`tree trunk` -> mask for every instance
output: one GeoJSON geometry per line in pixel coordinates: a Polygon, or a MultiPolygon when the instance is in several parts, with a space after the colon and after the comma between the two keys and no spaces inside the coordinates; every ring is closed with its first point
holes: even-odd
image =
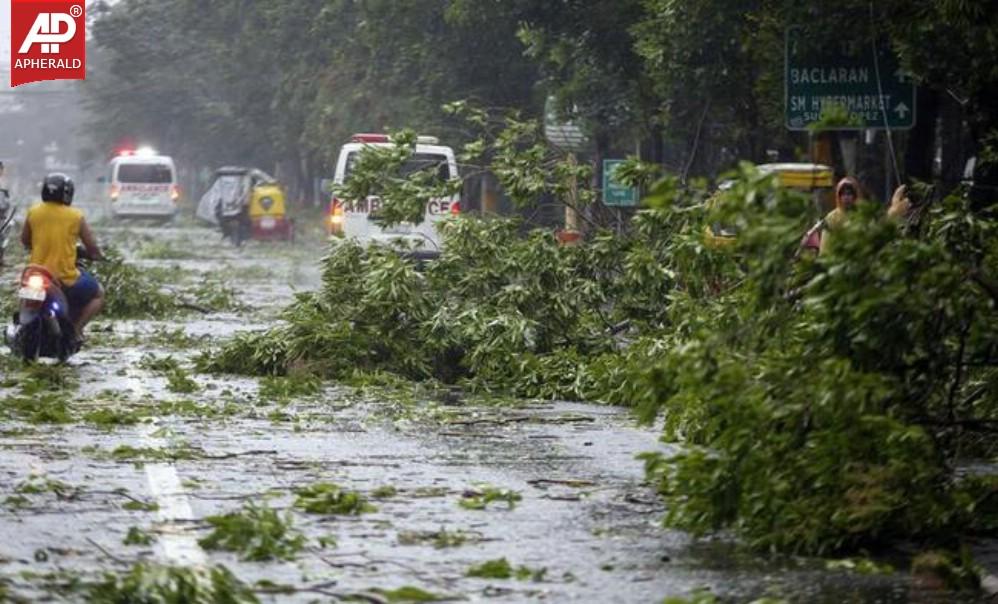
{"type": "Polygon", "coordinates": [[[940,111],[941,121],[940,134],[942,149],[942,158],[941,175],[942,191],[945,195],[959,185],[963,176],[965,164],[971,153],[967,133],[967,128],[964,108],[954,99],[949,94],[941,95],[940,111]]]}
{"type": "MultiPolygon", "coordinates": [[[[609,135],[605,131],[601,130],[594,136],[595,149],[591,164],[592,168],[591,185],[592,191],[601,192],[604,185],[602,181],[603,174],[602,166],[610,147],[609,135]]],[[[595,203],[588,206],[585,210],[589,224],[595,223],[605,227],[606,223],[601,220],[601,215],[604,216],[608,214],[602,204],[602,195],[598,195],[595,203]]]]}
{"type": "Polygon", "coordinates": [[[661,126],[656,125],[651,127],[647,136],[641,141],[640,148],[640,159],[646,162],[663,165],[664,161],[664,151],[663,130],[661,126]]]}
{"type": "Polygon", "coordinates": [[[977,167],[973,176],[975,187],[979,187],[975,195],[980,197],[974,202],[985,205],[993,201],[994,192],[998,187],[998,165],[994,162],[981,162],[981,154],[985,145],[985,139],[995,133],[998,122],[998,109],[994,100],[998,97],[998,83],[992,83],[981,90],[970,104],[969,111],[975,118],[970,125],[970,132],[972,139],[973,149],[972,153],[978,157],[977,167]]]}
{"type": "Polygon", "coordinates": [[[914,127],[909,131],[907,146],[904,159],[904,173],[901,178],[909,182],[915,179],[930,183],[933,179],[933,165],[935,154],[935,136],[939,111],[939,92],[926,87],[919,87],[916,91],[916,118],[914,127]]]}

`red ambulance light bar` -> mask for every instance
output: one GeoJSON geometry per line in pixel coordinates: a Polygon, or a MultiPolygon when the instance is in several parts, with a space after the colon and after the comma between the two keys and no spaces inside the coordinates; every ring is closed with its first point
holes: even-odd
{"type": "MultiPolygon", "coordinates": [[[[390,142],[390,136],[386,134],[368,133],[358,133],[351,136],[351,142],[360,143],[386,143],[390,142]]],[[[417,143],[420,144],[434,145],[439,144],[439,138],[431,136],[417,136],[417,143]]]]}
{"type": "Polygon", "coordinates": [[[390,137],[386,134],[364,133],[353,134],[351,138],[351,142],[364,143],[385,143],[390,142],[390,137]]]}

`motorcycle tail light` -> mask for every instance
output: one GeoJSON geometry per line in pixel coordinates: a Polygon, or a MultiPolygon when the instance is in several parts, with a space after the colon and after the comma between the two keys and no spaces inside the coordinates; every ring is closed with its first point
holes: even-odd
{"type": "Polygon", "coordinates": [[[43,305],[52,282],[51,278],[45,273],[35,270],[28,269],[22,274],[21,281],[22,290],[18,293],[23,305],[30,309],[35,309],[39,308],[43,305]]]}
{"type": "Polygon", "coordinates": [[[50,284],[48,278],[42,274],[38,273],[26,273],[22,281],[22,286],[35,289],[47,290],[50,284]]]}

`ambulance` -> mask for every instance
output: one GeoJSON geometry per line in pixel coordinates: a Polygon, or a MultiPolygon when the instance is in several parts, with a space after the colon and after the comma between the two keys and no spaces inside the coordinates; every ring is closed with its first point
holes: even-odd
{"type": "Polygon", "coordinates": [[[107,180],[108,184],[107,199],[111,216],[115,218],[155,218],[167,220],[172,219],[177,213],[180,196],[175,165],[172,157],[158,154],[150,148],[141,148],[135,151],[127,150],[122,152],[110,161],[107,180]]]}
{"type": "MultiPolygon", "coordinates": [[[[356,240],[362,243],[402,244],[411,250],[410,255],[420,259],[429,259],[439,256],[444,244],[438,227],[445,219],[460,213],[459,195],[432,199],[426,203],[424,218],[418,225],[406,222],[390,226],[380,226],[375,219],[382,201],[375,195],[362,200],[340,200],[334,193],[330,202],[326,219],[327,233],[331,236],[337,236],[356,240]]],[[[432,171],[440,181],[458,179],[458,169],[453,150],[449,147],[441,145],[435,137],[419,136],[413,153],[402,168],[403,175],[419,171],[432,171]]],[[[342,185],[350,176],[352,169],[364,147],[390,148],[393,144],[387,134],[356,134],[340,149],[333,184],[342,185]]]]}

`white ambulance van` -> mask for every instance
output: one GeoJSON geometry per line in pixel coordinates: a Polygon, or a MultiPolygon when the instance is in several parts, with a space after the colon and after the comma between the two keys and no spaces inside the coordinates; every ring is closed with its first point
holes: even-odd
{"type": "MultiPolygon", "coordinates": [[[[404,223],[384,228],[371,219],[380,208],[381,200],[374,195],[365,200],[349,201],[338,199],[334,193],[329,206],[326,221],[329,235],[355,239],[365,244],[376,243],[390,244],[399,241],[412,251],[413,256],[421,259],[438,257],[443,247],[443,241],[437,227],[445,219],[460,213],[459,195],[433,199],[426,204],[424,219],[420,224],[404,223]]],[[[403,175],[424,170],[434,170],[441,181],[459,179],[458,169],[453,150],[449,147],[440,145],[435,137],[419,136],[413,154],[402,168],[403,175]]],[[[348,179],[360,153],[366,147],[392,147],[389,136],[384,134],[354,134],[348,143],[342,146],[336,166],[334,185],[341,185],[348,179]]]]}
{"type": "Polygon", "coordinates": [[[141,148],[135,151],[125,151],[112,159],[109,165],[108,185],[108,199],[111,216],[115,218],[149,218],[172,219],[177,212],[180,195],[178,186],[176,169],[172,157],[161,155],[149,148],[141,148]]]}

